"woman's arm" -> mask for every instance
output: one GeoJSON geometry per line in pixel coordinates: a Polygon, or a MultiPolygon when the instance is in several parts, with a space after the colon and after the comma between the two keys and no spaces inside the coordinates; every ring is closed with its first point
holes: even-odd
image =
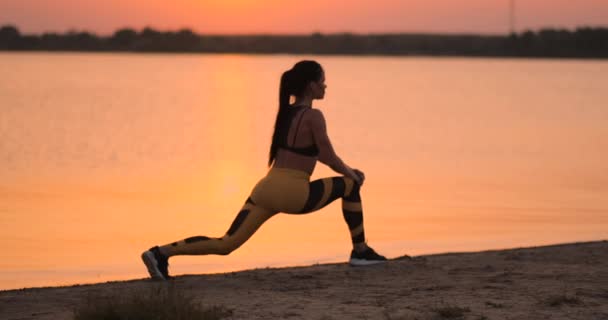
{"type": "Polygon", "coordinates": [[[327,132],[325,119],[321,111],[317,109],[312,109],[310,113],[311,127],[314,141],[319,151],[318,160],[327,165],[333,170],[355,180],[359,184],[361,184],[361,177],[351,168],[343,162],[335,152],[328,136],[327,132]]]}

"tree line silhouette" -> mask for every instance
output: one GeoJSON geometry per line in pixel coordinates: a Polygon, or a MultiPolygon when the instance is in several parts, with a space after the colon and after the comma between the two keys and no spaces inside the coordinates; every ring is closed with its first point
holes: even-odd
{"type": "Polygon", "coordinates": [[[444,35],[422,34],[371,34],[367,35],[346,33],[334,34],[315,33],[307,35],[199,35],[188,29],[164,32],[147,27],[140,31],[129,28],[120,29],[109,36],[98,36],[88,32],[70,31],[63,34],[53,33],[45,33],[41,35],[22,34],[15,26],[7,25],[0,28],[0,50],[84,51],[161,52],[245,53],[335,54],[362,55],[409,55],[517,57],[608,58],[608,28],[582,27],[572,31],[564,29],[544,29],[537,31],[528,31],[506,35],[444,35]]]}

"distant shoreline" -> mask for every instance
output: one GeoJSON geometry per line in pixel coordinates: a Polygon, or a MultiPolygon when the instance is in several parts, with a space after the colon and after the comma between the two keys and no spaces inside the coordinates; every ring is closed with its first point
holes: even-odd
{"type": "Polygon", "coordinates": [[[0,49],[0,55],[5,54],[20,54],[18,53],[29,54],[89,54],[93,55],[97,54],[120,55],[118,54],[132,55],[172,55],[176,56],[185,55],[202,55],[232,55],[255,56],[303,56],[312,55],[320,57],[352,57],[363,58],[367,57],[371,58],[375,57],[380,58],[419,58],[442,59],[478,59],[499,60],[503,59],[524,60],[556,60],[571,61],[606,62],[608,58],[596,57],[548,57],[536,56],[532,57],[522,56],[473,56],[451,55],[399,55],[377,54],[356,54],[358,55],[335,53],[337,54],[317,54],[295,53],[258,53],[236,52],[158,52],[154,51],[146,52],[122,51],[96,51],[74,50],[4,50],[0,49]]]}
{"type": "Polygon", "coordinates": [[[347,33],[329,34],[315,33],[308,35],[199,35],[188,29],[176,31],[159,31],[148,27],[140,31],[132,29],[122,29],[109,36],[100,36],[84,31],[70,31],[64,34],[46,33],[39,35],[23,34],[14,26],[7,25],[0,28],[0,51],[89,52],[186,53],[235,54],[294,54],[368,56],[389,56],[476,57],[519,58],[557,58],[608,59],[608,28],[582,27],[572,31],[563,29],[545,29],[505,35],[442,34],[359,34],[347,33]]]}

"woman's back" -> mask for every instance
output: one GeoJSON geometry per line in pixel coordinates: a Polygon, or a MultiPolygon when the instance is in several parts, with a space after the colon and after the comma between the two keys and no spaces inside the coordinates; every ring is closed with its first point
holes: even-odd
{"type": "Polygon", "coordinates": [[[311,117],[315,111],[319,111],[306,106],[291,106],[289,110],[289,116],[287,136],[283,137],[284,141],[279,147],[273,167],[280,168],[288,168],[303,171],[312,174],[316,164],[319,148],[316,144],[313,132],[313,117],[311,117]]]}

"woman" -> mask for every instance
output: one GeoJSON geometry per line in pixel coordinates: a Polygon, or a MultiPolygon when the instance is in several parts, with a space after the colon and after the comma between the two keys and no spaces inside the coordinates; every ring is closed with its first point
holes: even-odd
{"type": "Polygon", "coordinates": [[[362,171],[348,167],[336,154],[327,135],[325,120],[321,110],[311,108],[314,99],[323,99],[326,87],[324,71],[316,61],[300,61],[292,69],[283,73],[280,84],[279,105],[270,151],[268,164],[271,168],[266,176],[257,183],[252,192],[225,235],[220,238],[212,238],[204,236],[196,236],[162,246],[156,246],[144,252],[142,258],[152,278],[164,280],[170,278],[168,271],[168,258],[177,255],[201,255],[212,254],[227,255],[239,247],[267,220],[278,212],[297,214],[309,213],[320,209],[341,197],[343,215],[350,231],[353,245],[350,261],[351,265],[364,265],[382,262],[387,259],[366,245],[363,227],[363,218],[360,194],[360,187],[366,178],[362,171]],[[331,177],[310,182],[310,177],[318,160],[344,176],[331,177]],[[295,96],[295,102],[291,106],[290,99],[295,96]]]}

